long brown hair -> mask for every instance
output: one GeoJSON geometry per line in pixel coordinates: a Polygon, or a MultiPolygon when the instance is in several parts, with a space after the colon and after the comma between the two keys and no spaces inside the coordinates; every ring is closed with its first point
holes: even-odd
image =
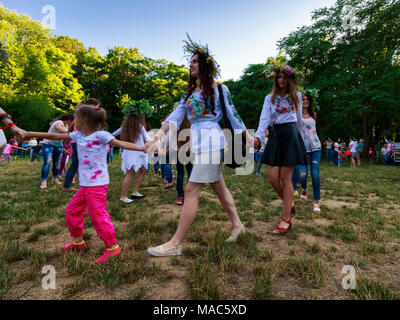
{"type": "Polygon", "coordinates": [[[297,94],[298,90],[298,86],[294,75],[290,76],[289,76],[282,71],[281,72],[277,72],[275,76],[274,83],[271,100],[272,104],[275,104],[275,99],[278,93],[280,87],[279,84],[278,80],[279,76],[281,73],[284,75],[288,82],[288,89],[291,100],[295,103],[296,109],[297,111],[300,107],[300,102],[297,94]]]}
{"type": "MultiPolygon", "coordinates": [[[[178,138],[181,131],[185,129],[190,129],[192,124],[188,119],[186,113],[185,116],[182,122],[177,134],[177,138],[178,138]]],[[[179,151],[181,147],[190,141],[190,136],[188,136],[185,141],[179,141],[178,139],[177,144],[178,149],[179,151]]],[[[189,148],[187,152],[187,156],[188,155],[190,148],[189,148]]]]}
{"type": "MultiPolygon", "coordinates": [[[[211,113],[214,115],[216,115],[214,111],[215,109],[215,103],[214,98],[215,92],[213,87],[214,81],[212,74],[212,68],[211,64],[207,62],[206,56],[200,52],[196,51],[193,56],[197,55],[198,59],[199,67],[199,73],[198,77],[202,86],[203,91],[202,96],[205,103],[207,107],[210,99],[211,113]]],[[[196,83],[197,77],[193,77],[190,73],[188,85],[188,91],[185,97],[185,103],[193,93],[196,88],[196,83]]]]}
{"type": "Polygon", "coordinates": [[[304,94],[305,98],[306,96],[310,104],[308,108],[308,112],[311,117],[315,120],[317,120],[317,116],[313,107],[314,101],[313,103],[313,99],[310,95],[304,94]]]}
{"type": "Polygon", "coordinates": [[[139,118],[135,115],[134,114],[130,114],[125,120],[123,123],[122,127],[121,136],[121,140],[133,143],[135,143],[139,137],[140,136],[141,128],[145,124],[144,115],[143,115],[139,118]]]}
{"type": "Polygon", "coordinates": [[[88,128],[94,131],[104,130],[108,130],[107,120],[107,116],[106,112],[103,108],[97,107],[92,106],[94,105],[79,104],[75,111],[75,117],[83,120],[88,128]]]}

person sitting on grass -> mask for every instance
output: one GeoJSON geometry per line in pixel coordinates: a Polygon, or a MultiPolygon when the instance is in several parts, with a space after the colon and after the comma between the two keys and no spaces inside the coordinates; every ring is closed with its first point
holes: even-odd
{"type": "Polygon", "coordinates": [[[108,144],[125,149],[147,152],[148,146],[139,146],[132,143],[119,141],[107,131],[106,112],[103,108],[80,104],[75,111],[75,125],[78,131],[67,133],[53,133],[31,132],[25,134],[25,138],[33,136],[50,140],[74,140],[77,144],[79,167],[79,180],[81,187],[69,203],[66,209],[66,222],[72,238],[73,242],[65,245],[61,251],[82,250],[88,249],[83,237],[84,217],[88,209],[90,218],[99,237],[105,244],[106,248],[106,252],[99,258],[92,263],[97,264],[103,263],[109,259],[120,254],[121,250],[117,243],[114,228],[111,222],[110,216],[106,209],[107,205],[107,190],[110,182],[106,160],[108,144]]]}

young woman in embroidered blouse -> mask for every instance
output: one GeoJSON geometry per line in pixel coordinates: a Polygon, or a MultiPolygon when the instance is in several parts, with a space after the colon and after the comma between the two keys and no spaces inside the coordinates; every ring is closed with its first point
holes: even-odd
{"type": "MultiPolygon", "coordinates": [[[[321,200],[320,189],[320,179],[319,172],[321,157],[321,143],[318,137],[316,127],[316,114],[313,108],[313,98],[309,95],[305,94],[303,97],[302,126],[302,132],[301,132],[304,143],[306,147],[310,167],[313,189],[314,205],[314,212],[321,212],[319,202],[321,200]]],[[[307,199],[307,190],[308,166],[298,165],[295,170],[294,174],[301,184],[302,191],[301,197],[305,202],[307,199]]],[[[297,190],[297,183],[293,183],[294,190],[297,190]]]]}
{"type": "MultiPolygon", "coordinates": [[[[219,91],[212,75],[213,66],[208,55],[198,51],[193,54],[190,64],[190,75],[188,91],[181,100],[178,107],[164,122],[161,129],[157,134],[155,140],[159,139],[169,131],[169,125],[173,125],[175,131],[179,129],[186,114],[192,125],[191,132],[192,150],[196,158],[185,192],[185,199],[177,231],[170,241],[160,246],[147,249],[151,256],[176,256],[181,254],[183,240],[189,229],[197,213],[199,197],[204,184],[209,183],[227,212],[233,226],[231,236],[226,241],[236,241],[237,237],[245,230],[236,210],[233,197],[226,186],[222,175],[221,164],[221,150],[224,150],[225,142],[224,135],[218,122],[223,117],[219,97],[219,91]],[[211,164],[206,160],[213,159],[211,164]]],[[[246,127],[234,107],[231,96],[227,87],[222,85],[223,92],[227,111],[227,115],[234,129],[238,129],[245,133],[246,127]]]]}
{"type": "Polygon", "coordinates": [[[278,195],[284,202],[284,209],[280,224],[273,232],[274,235],[285,234],[292,226],[291,214],[295,212],[293,198],[292,175],[296,165],[307,165],[307,158],[306,151],[303,140],[299,133],[302,129],[301,118],[302,120],[302,95],[297,90],[296,78],[294,70],[288,66],[283,69],[279,69],[275,71],[273,92],[266,97],[259,123],[259,127],[255,135],[254,143],[259,148],[268,126],[273,125],[273,129],[270,135],[263,157],[263,163],[268,164],[268,177],[273,188],[278,195]]]}

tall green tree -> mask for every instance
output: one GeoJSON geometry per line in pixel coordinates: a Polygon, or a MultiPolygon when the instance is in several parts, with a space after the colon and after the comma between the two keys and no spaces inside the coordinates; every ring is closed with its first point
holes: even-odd
{"type": "Polygon", "coordinates": [[[279,47],[285,50],[290,58],[290,63],[306,72],[306,85],[320,89],[320,99],[319,126],[323,136],[349,137],[350,136],[363,137],[367,145],[385,136],[398,134],[400,130],[400,70],[398,62],[398,54],[400,46],[400,1],[378,0],[373,1],[361,0],[339,0],[333,7],[316,10],[313,15],[313,24],[302,28],[290,34],[279,42],[279,47]]]}
{"type": "Polygon", "coordinates": [[[17,96],[42,96],[51,100],[54,109],[59,112],[68,111],[83,97],[82,87],[74,76],[73,66],[77,63],[74,55],[67,53],[56,46],[53,35],[39,23],[33,21],[25,15],[10,11],[2,6],[0,6],[0,41],[10,53],[8,67],[0,62],[0,101],[5,104],[17,96]]]}

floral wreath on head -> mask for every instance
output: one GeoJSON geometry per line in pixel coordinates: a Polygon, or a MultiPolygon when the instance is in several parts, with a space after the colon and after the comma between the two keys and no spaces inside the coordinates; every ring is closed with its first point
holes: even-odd
{"type": "Polygon", "coordinates": [[[216,77],[220,75],[220,67],[219,65],[211,54],[210,49],[209,51],[208,45],[202,45],[201,43],[197,43],[193,41],[190,37],[188,33],[186,33],[188,39],[183,41],[184,43],[184,48],[185,56],[189,61],[196,52],[200,52],[202,54],[206,57],[206,63],[210,66],[211,72],[212,77],[216,77]]]}
{"type": "Polygon", "coordinates": [[[318,102],[319,94],[320,89],[315,89],[316,88],[312,89],[308,89],[304,90],[304,95],[311,97],[313,101],[313,106],[314,110],[319,111],[320,109],[318,102]]]}
{"type": "Polygon", "coordinates": [[[270,63],[264,73],[268,78],[273,78],[278,74],[282,72],[286,74],[288,77],[296,79],[299,75],[299,73],[290,66],[279,62],[274,62],[276,63],[270,63]]]}
{"type": "Polygon", "coordinates": [[[126,104],[122,110],[123,114],[126,116],[133,115],[137,115],[135,116],[139,117],[142,115],[146,115],[144,116],[149,117],[153,114],[153,110],[149,102],[145,99],[140,99],[142,100],[134,101],[136,100],[132,100],[127,104],[126,104]]]}

